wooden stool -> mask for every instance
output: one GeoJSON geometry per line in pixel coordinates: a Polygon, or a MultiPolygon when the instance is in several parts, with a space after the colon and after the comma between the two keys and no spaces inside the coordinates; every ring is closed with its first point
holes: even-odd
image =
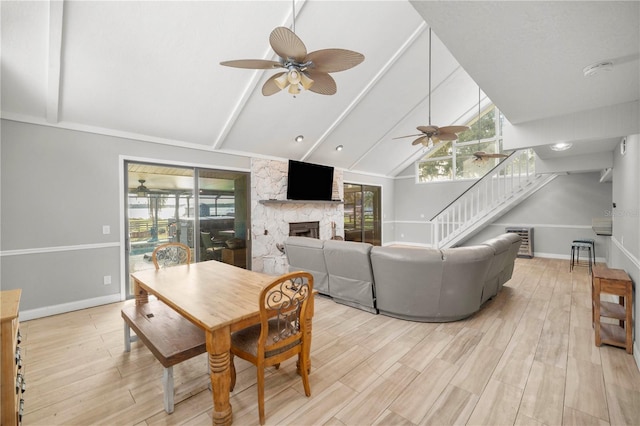
{"type": "Polygon", "coordinates": [[[632,314],[633,288],[631,279],[625,271],[620,269],[610,269],[603,265],[597,265],[593,268],[592,281],[592,319],[595,330],[595,345],[599,347],[602,343],[625,348],[628,354],[633,354],[633,338],[632,334],[633,324],[632,314]],[[601,300],[601,294],[608,294],[620,297],[618,303],[601,300]],[[617,324],[601,322],[601,318],[612,318],[618,320],[617,324]]]}

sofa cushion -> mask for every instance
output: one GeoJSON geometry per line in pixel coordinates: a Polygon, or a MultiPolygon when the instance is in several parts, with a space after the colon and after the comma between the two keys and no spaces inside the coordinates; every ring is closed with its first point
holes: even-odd
{"type": "Polygon", "coordinates": [[[304,270],[312,274],[314,278],[314,289],[323,294],[328,295],[329,291],[328,276],[323,253],[324,240],[304,237],[289,236],[284,242],[285,252],[289,266],[289,272],[300,270],[304,270]]]}
{"type": "Polygon", "coordinates": [[[427,321],[431,315],[438,311],[443,267],[441,250],[426,248],[380,247],[373,247],[371,254],[371,260],[374,276],[377,306],[380,313],[399,318],[420,321],[427,321]]]}
{"type": "Polygon", "coordinates": [[[371,244],[337,240],[329,240],[324,242],[323,253],[329,279],[329,294],[335,301],[347,304],[375,312],[375,300],[373,282],[373,276],[370,259],[371,244]]]}

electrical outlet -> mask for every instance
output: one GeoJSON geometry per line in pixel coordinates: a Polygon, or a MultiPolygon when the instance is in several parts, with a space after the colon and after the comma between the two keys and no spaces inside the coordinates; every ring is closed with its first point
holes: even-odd
{"type": "Polygon", "coordinates": [[[103,284],[106,285],[110,285],[112,282],[111,276],[109,275],[103,277],[103,284]]]}
{"type": "Polygon", "coordinates": [[[108,225],[103,225],[102,230],[103,234],[105,235],[110,234],[110,226],[108,225]]]}

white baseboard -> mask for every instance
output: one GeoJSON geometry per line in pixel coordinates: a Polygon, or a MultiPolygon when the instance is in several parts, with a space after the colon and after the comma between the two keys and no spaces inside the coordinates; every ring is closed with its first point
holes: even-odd
{"type": "Polygon", "coordinates": [[[61,304],[28,310],[21,310],[19,314],[20,318],[20,321],[25,321],[74,311],[93,307],[117,302],[122,301],[120,293],[109,295],[61,304]]]}

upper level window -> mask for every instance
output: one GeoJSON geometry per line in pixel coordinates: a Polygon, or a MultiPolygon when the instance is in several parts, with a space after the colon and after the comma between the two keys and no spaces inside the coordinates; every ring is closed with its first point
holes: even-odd
{"type": "Polygon", "coordinates": [[[490,159],[478,160],[472,153],[479,151],[490,153],[496,153],[501,151],[501,114],[492,104],[466,125],[470,129],[461,133],[456,141],[447,141],[439,143],[420,160],[416,162],[416,169],[417,182],[423,183],[430,182],[437,182],[480,178],[498,163],[498,159],[490,159]]]}

